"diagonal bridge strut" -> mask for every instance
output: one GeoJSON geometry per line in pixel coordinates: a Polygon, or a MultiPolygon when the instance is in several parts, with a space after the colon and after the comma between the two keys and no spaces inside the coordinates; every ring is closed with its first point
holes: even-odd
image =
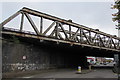
{"type": "Polygon", "coordinates": [[[88,28],[88,27],[72,22],[72,20],[67,20],[63,19],[53,16],[40,12],[24,7],[25,8],[23,8],[11,16],[0,24],[0,28],[1,26],[3,30],[0,32],[3,34],[10,34],[24,37],[28,37],[40,39],[53,41],[67,43],[78,45],[86,46],[91,47],[98,48],[102,49],[115,51],[120,52],[120,38],[117,37],[100,31],[97,29],[88,28]],[[20,28],[18,30],[5,27],[5,25],[11,21],[13,19],[19,15],[21,14],[20,25],[19,24],[20,28]],[[25,22],[24,23],[25,19],[26,18],[32,27],[35,33],[31,33],[31,32],[28,33],[23,30],[25,22]],[[38,29],[38,24],[37,26],[30,15],[41,18],[40,19],[40,24],[38,29]],[[49,26],[45,26],[43,25],[45,20],[51,21],[51,24],[49,26]],[[46,27],[46,29],[43,28],[46,27]]]}

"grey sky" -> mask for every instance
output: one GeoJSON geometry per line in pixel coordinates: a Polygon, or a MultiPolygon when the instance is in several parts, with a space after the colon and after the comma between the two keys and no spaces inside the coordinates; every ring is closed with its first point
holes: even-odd
{"type": "Polygon", "coordinates": [[[6,2],[2,3],[2,21],[4,20],[19,10],[23,7],[27,7],[32,9],[37,10],[41,12],[45,13],[62,18],[67,20],[72,18],[73,22],[89,27],[96,29],[97,28],[101,31],[108,33],[112,35],[116,35],[118,34],[116,29],[115,28],[115,23],[112,22],[112,14],[116,12],[116,10],[111,9],[111,4],[113,4],[113,2],[6,2]]]}

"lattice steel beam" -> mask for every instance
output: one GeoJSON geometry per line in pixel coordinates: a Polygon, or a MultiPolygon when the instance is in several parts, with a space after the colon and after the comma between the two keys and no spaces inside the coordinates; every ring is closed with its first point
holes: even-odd
{"type": "Polygon", "coordinates": [[[73,22],[70,20],[66,20],[53,16],[43,13],[27,8],[24,8],[22,9],[10,17],[0,24],[1,27],[4,27],[5,23],[6,24],[17,16],[21,13],[22,14],[21,19],[20,30],[17,30],[17,32],[21,32],[26,33],[21,29],[23,29],[24,19],[26,17],[33,28],[36,34],[33,34],[38,36],[38,37],[42,36],[47,37],[44,39],[48,38],[52,39],[51,38],[56,40],[57,38],[58,42],[60,40],[68,41],[75,44],[77,43],[78,44],[85,44],[91,46],[95,46],[101,48],[101,47],[112,49],[120,50],[120,38],[117,37],[109,34],[107,34],[98,30],[97,28],[97,30],[86,27],[82,25],[77,24],[73,22]],[[40,26],[39,26],[40,28],[38,29],[38,25],[35,25],[35,24],[32,19],[31,15],[35,16],[40,17],[40,26]],[[46,30],[43,30],[44,26],[43,27],[44,19],[48,19],[46,20],[51,21],[52,21],[52,22],[49,26],[48,25],[46,30]],[[73,28],[77,29],[76,32],[73,28]],[[68,27],[67,29],[65,28],[68,27]]]}

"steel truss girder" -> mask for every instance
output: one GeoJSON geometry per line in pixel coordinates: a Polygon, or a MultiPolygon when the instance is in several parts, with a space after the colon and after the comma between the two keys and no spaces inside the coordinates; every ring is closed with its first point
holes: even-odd
{"type": "Polygon", "coordinates": [[[53,16],[43,13],[27,8],[24,7],[24,8],[17,12],[0,24],[1,27],[4,27],[5,23],[6,24],[20,14],[22,14],[21,18],[21,22],[19,32],[22,32],[24,21],[25,15],[26,17],[33,28],[37,36],[43,36],[48,38],[52,38],[55,39],[53,38],[60,40],[64,40],[76,43],[85,44],[92,46],[97,46],[107,48],[113,49],[120,50],[120,38],[117,37],[109,34],[107,34],[98,30],[93,29],[86,27],[82,25],[77,24],[71,21],[62,19],[57,17],[53,16]],[[30,16],[31,15],[35,16],[40,17],[40,32],[37,26],[35,24],[30,16]],[[44,32],[43,29],[43,24],[44,20],[42,19],[47,19],[51,21],[53,21],[53,23],[49,26],[47,28],[44,32]],[[48,36],[47,33],[53,28],[54,28],[50,33],[48,36]],[[77,29],[76,31],[71,28],[75,28],[77,29]],[[66,29],[66,26],[68,26],[68,29],[66,29]]]}

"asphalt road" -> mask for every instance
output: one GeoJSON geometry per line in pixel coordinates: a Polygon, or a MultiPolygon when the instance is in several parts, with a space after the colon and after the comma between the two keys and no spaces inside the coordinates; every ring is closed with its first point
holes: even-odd
{"type": "Polygon", "coordinates": [[[39,74],[30,76],[26,76],[22,78],[117,78],[117,74],[113,73],[111,69],[111,68],[106,69],[100,68],[96,69],[98,68],[92,70],[92,71],[81,74],[76,74],[76,70],[74,69],[60,69],[52,71],[39,74]]]}

